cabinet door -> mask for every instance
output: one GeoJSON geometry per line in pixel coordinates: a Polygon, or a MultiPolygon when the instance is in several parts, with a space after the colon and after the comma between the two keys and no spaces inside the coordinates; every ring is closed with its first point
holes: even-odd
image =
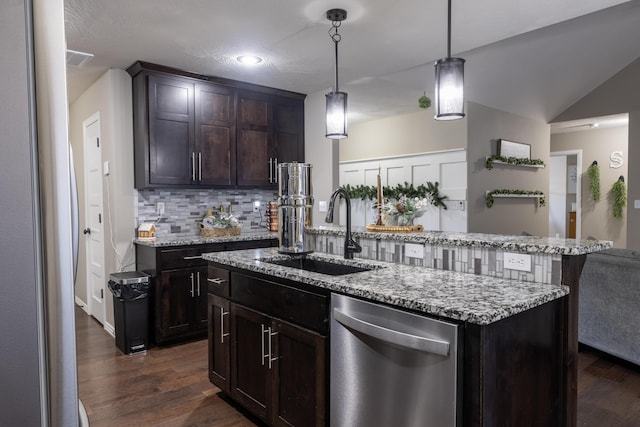
{"type": "Polygon", "coordinates": [[[326,338],[316,333],[279,320],[273,320],[273,330],[278,334],[273,337],[275,342],[273,369],[272,409],[274,426],[324,426],[326,415],[326,387],[325,382],[326,338]]]}
{"type": "Polygon", "coordinates": [[[195,84],[195,110],[197,173],[197,181],[199,185],[214,186],[230,186],[235,184],[236,149],[235,144],[235,93],[231,88],[212,84],[195,84]]]}
{"type": "Polygon", "coordinates": [[[208,331],[209,377],[211,382],[227,394],[230,390],[229,380],[230,364],[230,355],[229,300],[210,294],[208,296],[208,308],[209,326],[208,331]]]}
{"type": "Polygon", "coordinates": [[[192,183],[194,160],[193,156],[194,130],[194,101],[193,97],[194,85],[182,79],[150,75],[148,79],[149,125],[149,184],[154,185],[168,184],[173,185],[187,185],[192,183]]]}
{"type": "Polygon", "coordinates": [[[257,312],[230,302],[231,322],[231,371],[230,375],[231,383],[230,395],[243,406],[263,420],[268,420],[270,415],[270,382],[268,378],[268,349],[267,336],[271,323],[269,318],[257,312]]]}
{"type": "Polygon", "coordinates": [[[296,100],[283,98],[276,98],[273,103],[274,128],[273,135],[277,162],[280,163],[297,161],[298,162],[304,162],[304,102],[300,100],[296,100]]]}
{"type": "Polygon", "coordinates": [[[192,269],[181,269],[179,270],[168,270],[161,273],[156,295],[157,299],[156,305],[157,309],[156,326],[157,331],[164,339],[191,332],[193,299],[192,294],[195,289],[195,278],[192,269]]]}
{"type": "Polygon", "coordinates": [[[270,132],[271,124],[271,104],[267,96],[259,94],[250,94],[243,92],[238,94],[237,135],[237,186],[269,186],[275,184],[273,162],[275,158],[273,151],[270,132]]]}

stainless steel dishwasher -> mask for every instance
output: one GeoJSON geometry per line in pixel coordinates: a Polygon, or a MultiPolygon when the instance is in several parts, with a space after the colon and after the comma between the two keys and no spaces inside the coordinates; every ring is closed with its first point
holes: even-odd
{"type": "Polygon", "coordinates": [[[444,427],[461,425],[461,384],[459,374],[460,350],[458,325],[421,316],[337,294],[331,295],[330,427],[392,427],[444,427]]]}

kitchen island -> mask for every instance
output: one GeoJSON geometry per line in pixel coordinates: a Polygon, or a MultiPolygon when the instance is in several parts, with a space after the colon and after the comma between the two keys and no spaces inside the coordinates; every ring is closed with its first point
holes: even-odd
{"type": "MultiPolygon", "coordinates": [[[[575,359],[577,350],[572,323],[577,313],[572,307],[571,292],[576,290],[581,267],[587,254],[610,246],[610,242],[579,242],[562,239],[521,239],[517,236],[477,236],[443,239],[430,248],[438,256],[450,256],[449,261],[436,264],[436,268],[415,267],[415,260],[397,260],[393,263],[365,259],[347,260],[324,253],[314,253],[308,257],[369,268],[371,270],[340,276],[331,276],[272,264],[285,257],[273,249],[265,249],[203,255],[217,276],[210,285],[210,340],[219,327],[221,335],[230,334],[231,340],[216,336],[226,343],[228,355],[234,352],[234,306],[244,309],[243,304],[259,311],[268,307],[252,307],[249,300],[237,301],[234,286],[239,283],[238,292],[258,293],[266,286],[274,289],[300,289],[317,298],[316,305],[322,306],[328,323],[330,314],[326,303],[332,293],[347,295],[431,317],[457,322],[462,328],[462,380],[459,425],[575,425],[575,359]],[[534,260],[546,255],[553,256],[549,265],[556,273],[534,273],[546,280],[540,282],[511,279],[509,269],[489,270],[470,263],[481,273],[484,269],[492,275],[455,272],[451,266],[462,266],[447,252],[447,246],[469,248],[474,256],[493,261],[504,254],[489,256],[481,251],[519,250],[532,256],[534,260]],[[218,316],[225,321],[212,326],[218,316]],[[562,281],[556,284],[543,282],[562,281]]],[[[399,239],[392,244],[424,242],[426,261],[429,236],[371,236],[364,233],[356,238],[375,240],[376,256],[385,259],[383,249],[390,237],[399,239]]],[[[278,405],[266,403],[255,412],[268,422],[275,422],[278,405]]],[[[290,322],[295,320],[286,317],[287,302],[271,298],[270,304],[280,310],[273,318],[290,322]]],[[[227,365],[224,390],[234,396],[233,370],[227,365]]],[[[326,363],[325,347],[316,345],[316,365],[326,363]]],[[[340,229],[331,228],[314,236],[333,235],[340,237],[340,229]]],[[[323,393],[316,388],[316,406],[324,404],[323,393]]],[[[226,351],[214,344],[209,351],[218,352],[216,362],[226,351]]],[[[319,327],[314,332],[325,338],[329,335],[328,328],[319,327]]],[[[326,416],[320,415],[312,425],[323,425],[326,416]]],[[[314,385],[321,381],[322,375],[316,374],[314,385]]],[[[212,382],[218,373],[213,365],[212,382]]]]}

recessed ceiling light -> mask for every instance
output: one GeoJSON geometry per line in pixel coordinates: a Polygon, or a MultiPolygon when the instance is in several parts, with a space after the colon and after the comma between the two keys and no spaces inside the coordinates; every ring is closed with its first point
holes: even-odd
{"type": "Polygon", "coordinates": [[[242,55],[237,57],[237,61],[243,64],[250,65],[254,65],[259,63],[262,62],[262,58],[252,55],[242,55]]]}

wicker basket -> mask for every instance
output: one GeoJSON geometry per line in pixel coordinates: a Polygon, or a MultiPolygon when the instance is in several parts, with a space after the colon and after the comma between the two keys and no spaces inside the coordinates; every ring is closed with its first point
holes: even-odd
{"type": "Polygon", "coordinates": [[[241,231],[241,227],[221,228],[208,228],[200,227],[200,235],[203,237],[214,237],[233,236],[240,235],[241,231]]]}

